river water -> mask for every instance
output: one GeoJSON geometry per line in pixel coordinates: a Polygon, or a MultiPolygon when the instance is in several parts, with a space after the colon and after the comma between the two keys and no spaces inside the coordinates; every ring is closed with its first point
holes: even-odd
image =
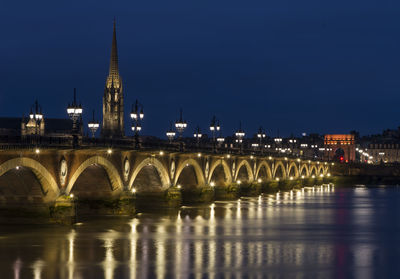
{"type": "Polygon", "coordinates": [[[0,226],[0,278],[180,278],[398,278],[400,273],[400,188],[387,187],[342,189],[330,186],[321,186],[294,191],[224,202],[216,202],[211,205],[184,207],[177,212],[140,214],[135,218],[100,218],[82,222],[72,227],[44,226],[0,226]]]}

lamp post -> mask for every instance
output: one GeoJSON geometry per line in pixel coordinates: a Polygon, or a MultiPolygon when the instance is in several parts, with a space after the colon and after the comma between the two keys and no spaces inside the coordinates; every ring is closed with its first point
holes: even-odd
{"type": "Polygon", "coordinates": [[[220,130],[220,133],[218,137],[217,138],[217,142],[219,147],[224,143],[225,139],[222,135],[220,130]]]}
{"type": "Polygon", "coordinates": [[[29,114],[30,119],[33,119],[35,123],[35,135],[41,134],[40,133],[40,125],[43,118],[42,110],[40,105],[39,105],[37,100],[36,100],[34,105],[31,107],[30,116],[29,114]],[[34,112],[33,114],[32,107],[34,107],[34,112]],[[39,128],[39,133],[38,130],[38,126],[39,128]]]}
{"type": "Polygon", "coordinates": [[[141,125],[141,121],[142,121],[144,117],[143,106],[136,100],[135,104],[133,105],[132,106],[131,114],[130,115],[133,122],[132,127],[131,126],[133,133],[134,131],[135,144],[135,148],[138,149],[139,147],[139,132],[140,132],[142,128],[141,125]]]}
{"type": "Polygon", "coordinates": [[[178,119],[175,123],[175,127],[179,134],[179,138],[181,139],[182,138],[182,134],[187,127],[187,122],[184,120],[183,119],[182,108],[180,111],[180,116],[179,121],[178,119]]]}
{"type": "Polygon", "coordinates": [[[73,147],[75,147],[78,145],[79,125],[78,121],[80,118],[82,114],[83,110],[81,104],[78,105],[76,101],[76,88],[74,88],[74,96],[73,103],[68,105],[67,112],[69,116],[73,122],[72,132],[73,138],[73,147]]]}
{"type": "Polygon", "coordinates": [[[291,149],[291,153],[293,154],[294,152],[294,148],[297,142],[297,141],[296,139],[292,137],[293,138],[289,139],[289,141],[291,149]]]}
{"type": "Polygon", "coordinates": [[[260,125],[257,135],[258,140],[259,138],[259,145],[261,153],[262,155],[263,151],[263,140],[266,136],[265,132],[261,126],[260,125]]]}
{"type": "Polygon", "coordinates": [[[240,148],[240,153],[242,153],[243,145],[242,147],[243,143],[243,139],[245,135],[245,133],[242,129],[241,122],[240,123],[239,131],[238,129],[235,134],[236,138],[236,143],[238,143],[240,148]]]}
{"type": "Polygon", "coordinates": [[[214,154],[216,151],[216,138],[215,136],[216,132],[220,131],[219,119],[218,121],[214,115],[213,117],[210,124],[210,131],[212,132],[213,144],[213,148],[214,154]]]}
{"type": "Polygon", "coordinates": [[[279,137],[275,138],[274,137],[275,146],[276,144],[276,149],[278,152],[279,154],[281,151],[281,144],[283,139],[279,137]]]}
{"type": "Polygon", "coordinates": [[[194,138],[196,138],[197,146],[198,148],[199,146],[199,142],[202,136],[199,126],[198,125],[194,133],[194,138]]]}
{"type": "Polygon", "coordinates": [[[183,119],[182,109],[180,109],[180,118],[175,123],[175,127],[179,134],[180,144],[180,151],[184,150],[183,149],[182,135],[184,131],[187,127],[187,122],[184,120],[183,119]]]}
{"type": "Polygon", "coordinates": [[[172,141],[174,138],[176,134],[174,130],[172,128],[172,123],[170,124],[170,128],[166,133],[166,135],[169,140],[169,143],[172,143],[172,141]]]}
{"type": "Polygon", "coordinates": [[[99,122],[95,120],[94,115],[95,111],[93,109],[93,113],[92,120],[88,123],[88,127],[92,134],[92,138],[96,137],[95,136],[95,134],[99,127],[99,122]]]}

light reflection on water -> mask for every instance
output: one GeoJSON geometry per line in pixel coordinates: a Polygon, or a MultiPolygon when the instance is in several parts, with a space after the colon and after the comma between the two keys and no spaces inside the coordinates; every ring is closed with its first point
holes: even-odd
{"type": "Polygon", "coordinates": [[[142,214],[133,219],[121,218],[109,218],[87,222],[73,228],[59,227],[1,227],[0,243],[0,269],[4,278],[199,278],[241,278],[246,277],[263,278],[267,277],[320,278],[360,278],[389,277],[400,271],[396,260],[400,254],[400,205],[400,191],[396,188],[379,189],[375,188],[336,189],[332,186],[313,187],[227,202],[216,202],[210,205],[182,208],[175,214],[142,214]]]}

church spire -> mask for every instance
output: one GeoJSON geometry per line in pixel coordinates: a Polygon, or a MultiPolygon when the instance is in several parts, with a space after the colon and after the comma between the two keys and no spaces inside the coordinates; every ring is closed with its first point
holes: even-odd
{"type": "Polygon", "coordinates": [[[113,32],[113,34],[111,52],[110,62],[109,69],[109,73],[107,81],[108,88],[109,86],[110,88],[112,81],[117,84],[115,85],[118,86],[120,81],[120,79],[118,67],[118,57],[117,50],[116,29],[116,21],[114,17],[113,32]]]}
{"type": "Polygon", "coordinates": [[[101,133],[103,137],[114,138],[120,138],[124,136],[124,110],[122,80],[119,74],[118,65],[117,45],[116,34],[116,22],[114,17],[112,45],[109,69],[109,73],[106,80],[106,84],[103,97],[103,120],[101,133]]]}

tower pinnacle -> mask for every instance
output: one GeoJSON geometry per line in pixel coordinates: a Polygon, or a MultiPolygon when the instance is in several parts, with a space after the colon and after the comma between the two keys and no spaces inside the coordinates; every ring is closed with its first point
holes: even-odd
{"type": "Polygon", "coordinates": [[[118,65],[117,43],[116,36],[116,22],[114,18],[113,30],[113,34],[109,69],[109,73],[107,77],[106,82],[103,98],[103,120],[101,133],[103,137],[114,138],[120,138],[124,136],[124,110],[123,99],[122,80],[119,74],[118,65]]]}
{"type": "Polygon", "coordinates": [[[117,49],[116,28],[116,21],[114,17],[113,30],[113,34],[111,52],[109,69],[109,73],[106,86],[110,88],[111,84],[112,82],[116,88],[120,88],[120,79],[118,67],[118,56],[117,49]]]}

